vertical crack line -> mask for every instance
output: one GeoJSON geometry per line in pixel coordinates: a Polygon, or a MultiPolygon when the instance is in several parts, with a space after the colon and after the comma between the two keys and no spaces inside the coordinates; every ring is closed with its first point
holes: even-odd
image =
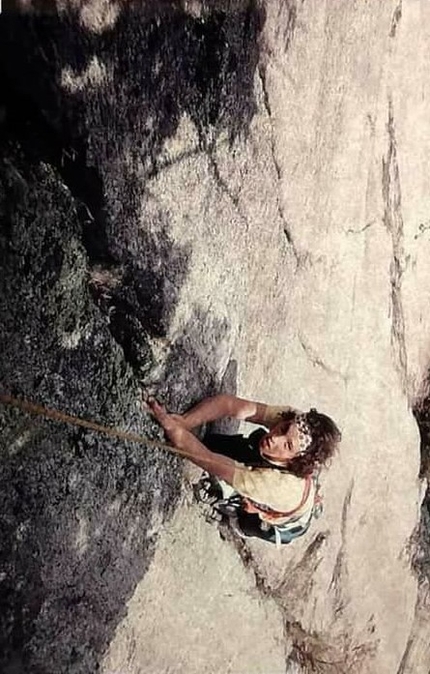
{"type": "Polygon", "coordinates": [[[249,232],[249,223],[247,218],[240,205],[239,196],[233,193],[228,184],[222,176],[219,169],[218,163],[214,154],[214,147],[212,146],[208,148],[206,154],[209,168],[216,184],[222,193],[226,195],[233,205],[237,213],[244,223],[246,231],[249,232]]]}
{"type": "Polygon", "coordinates": [[[404,226],[402,212],[400,177],[397,156],[397,150],[392,97],[388,97],[388,121],[387,125],[388,139],[388,153],[382,163],[382,189],[384,205],[384,224],[391,237],[392,245],[392,257],[390,267],[390,275],[391,295],[390,299],[391,327],[391,341],[395,362],[401,381],[403,392],[407,394],[408,369],[405,330],[405,323],[402,299],[402,283],[405,266],[404,235],[404,226]]]}
{"type": "Polygon", "coordinates": [[[326,364],[318,354],[312,347],[305,339],[301,333],[299,333],[298,338],[300,345],[305,353],[307,357],[314,367],[318,367],[329,374],[335,376],[339,378],[345,383],[347,383],[348,376],[341,371],[331,367],[326,364]]]}
{"type": "Polygon", "coordinates": [[[283,230],[290,248],[294,256],[298,268],[305,261],[306,257],[300,254],[294,242],[284,210],[281,199],[280,192],[282,185],[282,173],[280,165],[277,158],[276,152],[274,130],[271,106],[267,86],[264,67],[261,63],[258,68],[258,72],[262,89],[264,106],[269,120],[271,132],[270,133],[270,147],[273,163],[276,173],[278,188],[276,191],[276,199],[277,209],[283,226],[283,230]]]}
{"type": "Polygon", "coordinates": [[[414,642],[414,640],[412,636],[410,636],[407,642],[405,650],[401,660],[397,674],[406,674],[408,667],[408,662],[409,658],[414,642]]]}
{"type": "Polygon", "coordinates": [[[399,25],[400,21],[402,17],[402,0],[399,0],[399,1],[394,11],[391,24],[389,36],[393,39],[396,35],[397,29],[399,25]]]}
{"type": "Polygon", "coordinates": [[[354,485],[354,480],[352,480],[348,488],[343,504],[341,520],[341,545],[339,550],[337,556],[330,584],[330,588],[334,593],[334,607],[336,619],[343,613],[345,607],[344,596],[343,598],[344,585],[347,579],[346,548],[346,540],[348,516],[349,512],[354,485]]]}

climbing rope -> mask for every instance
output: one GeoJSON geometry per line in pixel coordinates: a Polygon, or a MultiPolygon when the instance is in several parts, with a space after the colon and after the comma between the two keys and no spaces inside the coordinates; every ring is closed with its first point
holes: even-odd
{"type": "Polygon", "coordinates": [[[135,443],[144,444],[153,447],[161,448],[180,455],[191,460],[195,458],[193,454],[158,440],[151,439],[145,436],[102,425],[79,417],[67,414],[61,411],[43,406],[24,399],[20,399],[10,395],[0,393],[0,403],[4,405],[16,408],[24,412],[43,417],[62,423],[84,428],[113,437],[135,443]]]}

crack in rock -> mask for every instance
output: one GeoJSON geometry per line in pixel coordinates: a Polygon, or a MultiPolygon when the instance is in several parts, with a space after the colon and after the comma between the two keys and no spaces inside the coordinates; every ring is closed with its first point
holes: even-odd
{"type": "Polygon", "coordinates": [[[421,586],[419,595],[416,602],[414,622],[411,633],[406,644],[405,649],[397,674],[413,674],[417,671],[424,671],[419,665],[427,665],[426,670],[427,670],[430,654],[428,617],[428,613],[430,605],[430,590],[427,580],[421,586]]]}
{"type": "Polygon", "coordinates": [[[276,191],[276,202],[279,216],[283,225],[283,230],[288,243],[296,261],[297,267],[301,267],[307,258],[307,255],[303,255],[298,251],[291,233],[289,225],[285,216],[284,210],[279,192],[279,188],[282,184],[282,171],[276,155],[275,139],[272,118],[272,113],[265,75],[264,66],[260,65],[258,71],[262,89],[264,106],[270,123],[271,132],[270,135],[270,148],[274,167],[276,172],[278,187],[276,191]]]}
{"type": "Polygon", "coordinates": [[[222,193],[226,195],[233,205],[240,218],[244,221],[247,230],[249,229],[249,225],[247,217],[243,212],[239,202],[239,198],[238,194],[234,194],[226,181],[222,176],[216,159],[214,153],[214,147],[210,147],[207,152],[208,164],[216,184],[222,193]]]}
{"type": "Polygon", "coordinates": [[[350,483],[343,505],[341,521],[341,545],[336,560],[329,589],[333,589],[334,595],[335,613],[336,617],[343,612],[345,605],[342,595],[343,586],[347,576],[346,555],[346,534],[348,515],[351,503],[352,494],[354,486],[354,479],[350,483]]]}
{"type": "Polygon", "coordinates": [[[394,11],[392,19],[390,31],[389,36],[393,39],[396,35],[397,29],[399,25],[400,21],[402,17],[402,0],[399,0],[399,1],[394,11]]]}
{"type": "Polygon", "coordinates": [[[412,636],[410,636],[407,642],[406,646],[397,674],[406,674],[408,667],[408,662],[409,658],[414,642],[414,640],[412,636]]]}
{"type": "Polygon", "coordinates": [[[392,258],[390,266],[391,301],[391,341],[396,367],[400,376],[403,391],[407,394],[408,367],[405,334],[405,323],[402,299],[402,279],[405,267],[404,234],[404,226],[402,213],[400,176],[397,155],[397,150],[392,99],[388,98],[388,122],[387,127],[389,144],[386,159],[383,159],[382,174],[382,190],[385,207],[383,222],[392,239],[392,258]]]}
{"type": "Polygon", "coordinates": [[[160,161],[154,159],[154,164],[152,168],[147,174],[148,180],[152,179],[162,172],[169,169],[178,164],[191,158],[202,154],[202,150],[200,146],[196,146],[185,150],[179,153],[173,157],[164,159],[160,161]]]}
{"type": "Polygon", "coordinates": [[[347,375],[340,371],[330,367],[325,363],[317,353],[306,341],[303,336],[299,334],[298,338],[300,344],[302,348],[313,365],[319,367],[328,373],[335,376],[340,378],[346,385],[348,379],[347,375]]]}
{"type": "MultiPolygon", "coordinates": [[[[287,52],[290,46],[295,34],[298,10],[297,9],[297,0],[286,0],[286,2],[280,3],[277,18],[278,34],[281,34],[281,41],[284,45],[284,51],[287,52]],[[283,16],[285,12],[286,16],[283,16]]],[[[301,4],[303,4],[303,0],[301,0],[301,4]]]]}
{"type": "Polygon", "coordinates": [[[347,231],[348,234],[360,234],[362,233],[374,225],[377,224],[377,220],[373,220],[365,224],[362,228],[357,229],[351,228],[350,227],[347,231]]]}

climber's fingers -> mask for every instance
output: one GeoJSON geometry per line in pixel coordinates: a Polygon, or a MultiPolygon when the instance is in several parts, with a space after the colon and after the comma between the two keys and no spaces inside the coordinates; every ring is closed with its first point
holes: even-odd
{"type": "Polygon", "coordinates": [[[170,414],[170,419],[178,424],[187,430],[190,430],[189,426],[183,416],[179,414],[170,414]]]}
{"type": "Polygon", "coordinates": [[[170,415],[167,413],[166,408],[162,405],[154,398],[148,397],[146,401],[144,399],[143,404],[144,408],[162,425],[166,423],[170,415]]]}

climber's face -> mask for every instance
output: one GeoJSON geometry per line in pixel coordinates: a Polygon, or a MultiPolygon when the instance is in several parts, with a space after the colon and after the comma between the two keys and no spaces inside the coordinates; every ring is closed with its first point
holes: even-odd
{"type": "Polygon", "coordinates": [[[290,460],[296,456],[299,450],[299,433],[295,422],[289,422],[281,421],[272,428],[261,440],[259,444],[259,449],[261,456],[269,461],[283,463],[287,464],[290,460]]]}

